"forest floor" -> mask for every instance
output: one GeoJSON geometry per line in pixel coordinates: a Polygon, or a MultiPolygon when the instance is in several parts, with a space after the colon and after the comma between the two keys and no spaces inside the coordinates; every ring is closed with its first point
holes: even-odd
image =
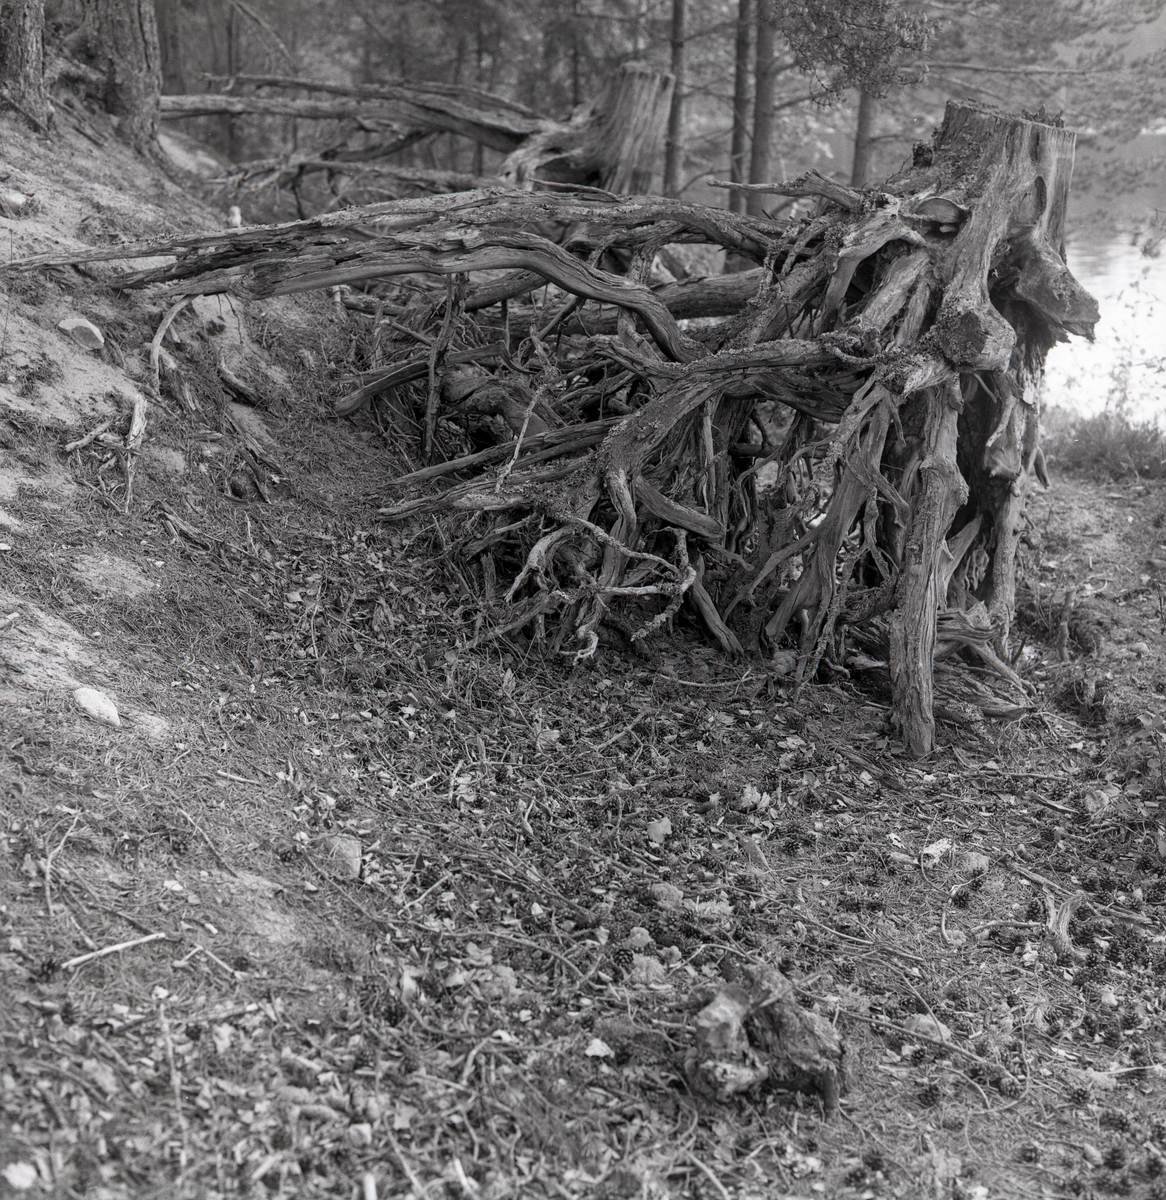
{"type": "MultiPolygon", "coordinates": [[[[0,377],[0,1066],[0,1196],[606,1197],[901,1197],[1166,1196],[1166,1169],[1166,835],[1159,805],[1166,794],[1166,487],[1059,478],[1033,498],[1023,555],[1020,670],[1037,702],[1021,720],[941,721],[939,750],[910,761],[888,731],[886,697],[858,674],[798,689],[760,662],[732,662],[680,625],[640,660],[609,650],[572,669],[513,642],[471,648],[478,602],[459,582],[437,526],[386,526],[376,511],[405,460],[368,416],[340,422],[329,414],[353,335],[349,317],[320,297],[247,309],[206,301],[174,322],[194,394],[149,402],[142,452],[128,457],[107,440],[64,450],[108,418],[118,445],[148,381],[145,350],[166,306],[145,294],[111,294],[98,267],[4,279],[0,377]],[[852,1048],[852,1084],[833,1117],[815,1096],[764,1090],[721,1105],[693,1093],[686,1068],[695,1014],[744,964],[780,965],[806,1005],[833,1022],[852,1048]],[[243,347],[263,409],[232,405],[215,383],[215,360],[243,347]],[[87,352],[56,328],[66,315],[86,316],[105,330],[105,348],[87,352]],[[81,709],[77,688],[94,687],[117,704],[117,727],[81,709]]],[[[3,186],[37,200],[29,213],[0,219],[10,257],[222,221],[130,157],[95,118],[61,130],[52,151],[4,119],[3,186]]]]}

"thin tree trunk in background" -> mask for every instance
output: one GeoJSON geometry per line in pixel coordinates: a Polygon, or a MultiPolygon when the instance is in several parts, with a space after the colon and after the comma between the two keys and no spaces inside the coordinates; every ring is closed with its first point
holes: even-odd
{"type": "Polygon", "coordinates": [[[44,17],[44,0],[0,0],[0,95],[43,130],[47,127],[49,111],[44,79],[43,33],[44,17]]]}
{"type": "Polygon", "coordinates": [[[572,107],[576,109],[581,102],[581,70],[580,41],[582,34],[580,18],[579,0],[573,0],[572,9],[571,65],[572,69],[572,107]]]}
{"type": "MultiPolygon", "coordinates": [[[[775,17],[772,0],[758,0],[756,25],[755,84],[754,112],[749,183],[772,183],[772,146],[774,133],[776,67],[775,52],[775,17]]],[[[745,210],[751,215],[765,216],[765,196],[757,193],[749,193],[745,210]]]]}
{"type": "Polygon", "coordinates": [[[873,146],[872,139],[875,119],[877,111],[877,100],[865,89],[861,89],[857,116],[850,186],[858,188],[864,187],[869,177],[873,146]]]}
{"type": "Polygon", "coordinates": [[[684,108],[686,81],[686,0],[672,0],[671,49],[671,70],[673,77],[673,90],[669,115],[665,157],[663,191],[666,196],[678,196],[680,191],[680,179],[683,158],[684,108]]]}
{"type": "Polygon", "coordinates": [[[153,0],[157,27],[161,62],[162,89],[165,94],[184,94],[187,90],[185,78],[180,27],[180,14],[178,0],[153,0]]]}
{"type": "MultiPolygon", "coordinates": [[[[736,30],[732,129],[730,153],[730,179],[734,182],[746,182],[748,134],[748,118],[750,83],[750,55],[754,18],[754,0],[739,0],[736,30]]],[[[744,213],[746,206],[746,193],[731,191],[729,195],[729,206],[732,211],[744,213]]]]}
{"type": "Polygon", "coordinates": [[[117,118],[119,135],[139,152],[152,153],[155,149],[161,85],[160,52],[153,0],[84,0],[83,6],[93,37],[92,48],[95,64],[105,77],[104,101],[107,111],[117,118]]]}
{"type": "MultiPolygon", "coordinates": [[[[475,42],[475,86],[479,89],[485,89],[485,82],[483,75],[484,53],[481,8],[476,10],[475,42]]],[[[474,141],[473,146],[473,155],[472,172],[480,177],[484,171],[484,148],[481,142],[474,141]]]]}
{"type": "MultiPolygon", "coordinates": [[[[202,6],[211,53],[212,70],[215,75],[231,77],[238,71],[234,26],[236,14],[234,9],[228,5],[228,0],[203,0],[202,6]]],[[[240,139],[237,119],[229,115],[224,115],[220,122],[221,138],[219,148],[230,161],[237,161],[240,153],[240,139]]]]}

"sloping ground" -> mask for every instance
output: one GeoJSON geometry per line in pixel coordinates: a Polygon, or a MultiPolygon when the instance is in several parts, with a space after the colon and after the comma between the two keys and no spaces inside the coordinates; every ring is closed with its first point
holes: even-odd
{"type": "MultiPolygon", "coordinates": [[[[478,602],[459,578],[438,527],[378,524],[381,483],[406,465],[375,425],[334,421],[326,405],[363,332],[320,298],[237,311],[208,305],[177,317],[172,351],[190,388],[148,402],[140,456],[118,448],[149,388],[145,349],[165,310],[161,298],[109,295],[96,278],[73,270],[8,281],[0,365],[0,789],[1,983],[0,1194],[110,1197],[231,1195],[665,1197],[1158,1195],[1166,1150],[1163,1104],[1166,837],[1161,830],[1166,493],[1058,481],[1033,509],[1021,666],[1043,701],[1024,721],[943,725],[945,748],[925,762],[906,762],[887,733],[877,675],[844,675],[796,694],[784,677],[707,650],[680,625],[640,661],[610,651],[574,670],[539,659],[519,641],[472,648],[478,602]],[[817,1098],[763,1087],[725,1103],[699,1094],[691,1067],[695,1012],[756,962],[781,966],[805,1004],[832,1022],[852,1046],[852,1087],[830,1119],[817,1098]],[[106,348],[84,352],[55,327],[73,313],[102,326],[106,348]],[[234,405],[217,382],[220,359],[260,394],[260,410],[234,405]],[[121,725],[100,724],[78,706],[78,687],[97,688],[116,704],[121,725]],[[108,419],[110,439],[63,450],[108,419]]],[[[7,185],[36,198],[39,212],[3,223],[16,257],[85,236],[93,217],[107,240],[220,219],[154,178],[110,137],[100,150],[67,128],[52,150],[5,124],[7,185]]]]}

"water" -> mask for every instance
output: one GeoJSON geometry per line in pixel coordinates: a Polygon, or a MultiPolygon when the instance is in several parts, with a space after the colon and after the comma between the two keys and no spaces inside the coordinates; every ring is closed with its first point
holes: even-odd
{"type": "Polygon", "coordinates": [[[1053,348],[1047,359],[1046,402],[1082,415],[1094,415],[1108,408],[1120,410],[1133,421],[1159,422],[1166,429],[1166,240],[1161,244],[1159,257],[1146,257],[1128,235],[1100,241],[1081,239],[1067,247],[1068,265],[1078,280],[1098,299],[1101,314],[1093,344],[1075,336],[1053,348]]]}

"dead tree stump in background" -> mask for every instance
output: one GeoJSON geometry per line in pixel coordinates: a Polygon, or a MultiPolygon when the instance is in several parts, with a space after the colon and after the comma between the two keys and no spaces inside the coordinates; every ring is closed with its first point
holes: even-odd
{"type": "Polygon", "coordinates": [[[934,748],[936,697],[998,715],[1024,710],[1026,689],[1006,660],[1015,594],[1015,559],[1028,473],[1038,452],[1040,383],[1048,347],[1070,333],[1090,335],[1098,310],[1064,265],[1062,239],[1075,136],[1047,120],[952,103],[931,144],[917,146],[911,166],[878,188],[852,189],[815,173],[765,190],[818,200],[811,216],[782,222],[664,198],[539,191],[541,170],[585,182],[644,178],[650,128],[664,130],[668,83],[629,67],[606,100],[581,114],[571,136],[544,128],[528,131],[509,161],[531,190],[496,188],[365,206],[300,222],[87,254],[85,258],[173,255],[173,263],[120,278],[121,287],[164,284],[171,293],[227,293],[254,298],[342,286],[350,307],[398,330],[394,361],[371,372],[336,407],[349,414],[387,391],[385,418],[405,435],[424,427],[435,460],[392,485],[401,496],[381,510],[387,520],[441,513],[494,637],[527,630],[551,652],[590,656],[606,623],[640,647],[686,606],[730,655],[796,647],[799,679],[812,677],[822,664],[884,680],[899,733],[914,754],[934,748]],[[708,243],[759,264],[743,275],[649,286],[653,264],[668,246],[708,243]],[[628,137],[614,170],[594,136],[628,111],[642,136],[628,137]],[[935,664],[960,653],[1010,692],[1007,703],[966,671],[935,674],[935,664]],[[423,291],[425,276],[463,276],[462,286],[423,291]],[[399,331],[441,328],[427,351],[399,331]],[[549,282],[540,305],[523,298],[549,282]]]}
{"type": "Polygon", "coordinates": [[[632,62],[620,67],[599,99],[580,109],[567,124],[536,133],[506,159],[499,174],[520,184],[537,179],[596,186],[617,193],[647,194],[652,191],[660,148],[666,131],[673,87],[673,76],[644,64],[632,62]]]}

